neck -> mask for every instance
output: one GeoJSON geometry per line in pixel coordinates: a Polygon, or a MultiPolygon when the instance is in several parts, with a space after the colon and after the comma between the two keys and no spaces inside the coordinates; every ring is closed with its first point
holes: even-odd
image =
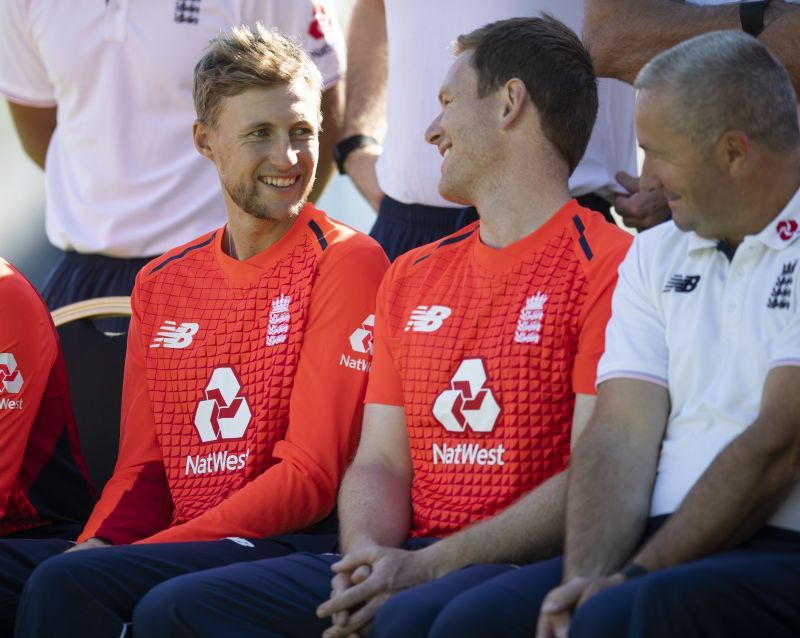
{"type": "Polygon", "coordinates": [[[536,180],[529,177],[518,180],[504,180],[504,184],[490,192],[476,198],[476,205],[481,219],[480,236],[483,243],[493,248],[501,249],[527,236],[539,228],[570,200],[566,179],[546,179],[536,180]]]}
{"type": "Polygon", "coordinates": [[[800,187],[800,150],[789,157],[774,157],[765,159],[760,170],[753,174],[739,194],[734,219],[740,221],[722,240],[734,247],[738,246],[747,235],[756,235],[769,225],[784,209],[800,187]]]}
{"type": "Polygon", "coordinates": [[[267,249],[279,241],[288,231],[298,216],[278,220],[264,219],[258,219],[245,213],[233,214],[229,212],[228,222],[223,240],[223,247],[232,258],[244,261],[267,249]]]}

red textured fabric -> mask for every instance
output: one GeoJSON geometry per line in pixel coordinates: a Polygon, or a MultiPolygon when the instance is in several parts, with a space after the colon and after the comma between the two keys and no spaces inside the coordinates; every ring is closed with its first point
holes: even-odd
{"type": "Polygon", "coordinates": [[[168,253],[140,273],[133,297],[134,314],[128,345],[120,461],[82,538],[98,536],[115,542],[163,542],[212,539],[227,536],[265,536],[299,530],[325,516],[331,510],[340,478],[357,442],[369,352],[354,352],[350,337],[374,311],[375,292],[388,262],[377,244],[307,205],[286,235],[278,243],[243,263],[230,258],[221,250],[221,230],[168,253]],[[343,357],[365,360],[360,370],[342,364],[343,357]]]}
{"type": "Polygon", "coordinates": [[[594,394],[594,378],[603,343],[618,266],[631,242],[630,236],[572,201],[532,235],[499,251],[481,244],[478,223],[435,245],[414,250],[393,264],[379,293],[376,321],[376,352],[366,401],[405,407],[414,474],[412,488],[413,536],[443,536],[496,513],[567,465],[575,393],[594,394]]]}
{"type": "Polygon", "coordinates": [[[46,306],[32,285],[12,266],[0,258],[0,394],[0,448],[3,457],[0,463],[0,536],[22,532],[54,523],[81,523],[86,520],[95,497],[79,447],[76,423],[73,416],[65,366],[55,329],[46,306]]]}

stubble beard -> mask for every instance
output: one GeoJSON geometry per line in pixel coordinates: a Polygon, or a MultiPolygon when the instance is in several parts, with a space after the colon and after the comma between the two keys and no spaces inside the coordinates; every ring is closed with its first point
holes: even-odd
{"type": "MultiPolygon", "coordinates": [[[[260,199],[257,192],[258,186],[251,186],[242,183],[230,184],[225,183],[224,187],[232,201],[245,213],[257,219],[264,220],[270,219],[275,220],[285,216],[279,215],[260,199]]],[[[315,176],[313,176],[299,200],[289,207],[289,217],[297,216],[307,202],[315,180],[315,176]]]]}

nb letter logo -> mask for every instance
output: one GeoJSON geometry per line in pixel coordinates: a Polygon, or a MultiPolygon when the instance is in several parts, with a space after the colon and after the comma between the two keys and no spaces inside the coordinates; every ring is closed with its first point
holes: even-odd
{"type": "Polygon", "coordinates": [[[18,368],[14,355],[11,353],[0,353],[0,392],[4,391],[12,394],[16,394],[20,392],[23,382],[23,378],[18,368]]]}
{"type": "Polygon", "coordinates": [[[187,347],[192,343],[193,337],[199,330],[199,324],[188,322],[177,325],[175,321],[165,321],[159,330],[150,347],[153,348],[163,347],[173,349],[183,349],[187,347]]]}
{"type": "Polygon", "coordinates": [[[433,414],[436,419],[448,432],[464,432],[468,426],[475,432],[492,432],[500,412],[500,407],[494,397],[490,388],[486,386],[487,376],[482,359],[477,358],[462,360],[451,381],[450,387],[438,395],[433,406],[433,414]]]}
{"type": "Polygon", "coordinates": [[[199,402],[194,418],[194,422],[201,440],[205,443],[221,439],[238,439],[243,436],[252,418],[251,411],[244,396],[240,394],[241,386],[232,368],[222,367],[214,370],[204,393],[204,398],[199,402]]]}
{"type": "Polygon", "coordinates": [[[404,330],[406,331],[423,332],[429,333],[438,330],[446,319],[452,314],[452,310],[448,307],[435,305],[431,306],[420,305],[412,311],[408,322],[404,330]]]}
{"type": "Polygon", "coordinates": [[[677,274],[671,277],[665,286],[662,291],[664,293],[673,291],[680,293],[688,293],[695,290],[700,280],[701,276],[699,275],[688,275],[684,276],[677,274]]]}

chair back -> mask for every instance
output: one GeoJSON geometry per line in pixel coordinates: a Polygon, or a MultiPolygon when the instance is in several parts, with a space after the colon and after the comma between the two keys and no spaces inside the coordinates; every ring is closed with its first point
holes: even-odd
{"type": "Polygon", "coordinates": [[[92,320],[113,317],[131,317],[130,297],[105,297],[77,302],[53,311],[52,316],[59,336],[68,374],[72,402],[83,454],[92,480],[99,492],[113,473],[118,453],[122,383],[127,341],[125,333],[105,333],[95,327],[92,320]]]}

